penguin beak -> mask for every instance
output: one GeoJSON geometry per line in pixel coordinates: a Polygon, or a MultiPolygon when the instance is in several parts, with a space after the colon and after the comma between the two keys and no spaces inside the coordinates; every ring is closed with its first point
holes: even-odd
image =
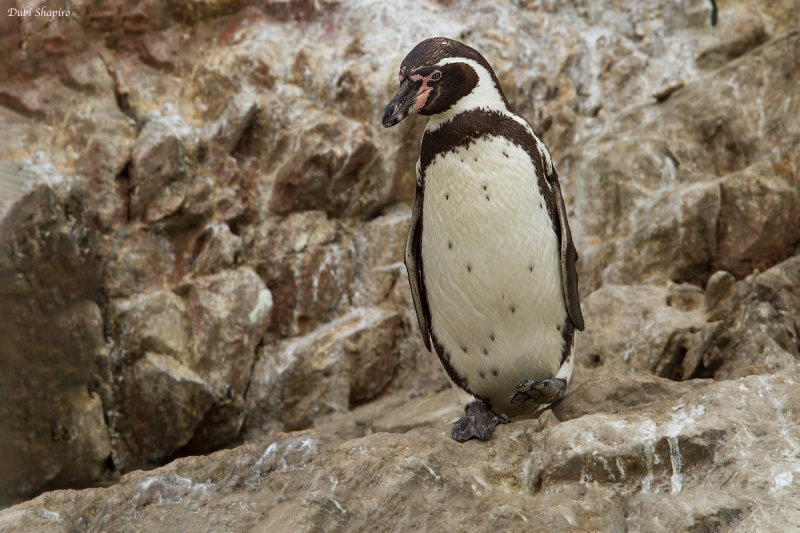
{"type": "Polygon", "coordinates": [[[399,90],[395,96],[385,108],[382,118],[382,125],[387,128],[394,126],[404,119],[415,106],[418,98],[418,94],[413,84],[406,78],[401,84],[399,90]]]}

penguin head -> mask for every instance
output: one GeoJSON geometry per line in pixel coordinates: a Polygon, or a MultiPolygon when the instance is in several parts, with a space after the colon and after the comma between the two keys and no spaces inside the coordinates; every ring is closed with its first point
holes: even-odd
{"type": "Polygon", "coordinates": [[[506,109],[508,104],[493,69],[482,55],[472,48],[458,41],[441,37],[435,37],[420,42],[402,61],[399,74],[399,90],[384,110],[382,121],[384,128],[394,126],[411,113],[429,116],[459,112],[473,107],[500,108],[506,109]]]}

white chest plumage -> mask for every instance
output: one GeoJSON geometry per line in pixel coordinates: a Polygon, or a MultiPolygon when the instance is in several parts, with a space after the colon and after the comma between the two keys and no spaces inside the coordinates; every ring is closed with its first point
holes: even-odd
{"type": "MultiPolygon", "coordinates": [[[[468,383],[471,390],[490,401],[494,410],[511,415],[530,410],[530,406],[508,403],[509,396],[519,379],[552,378],[560,370],[563,340],[561,331],[566,315],[560,268],[559,243],[538,184],[536,169],[527,152],[504,137],[484,136],[467,145],[440,154],[426,167],[422,220],[421,251],[425,289],[430,312],[431,332],[450,358],[449,363],[468,383]]],[[[464,404],[474,399],[470,394],[456,388],[464,404]]]]}

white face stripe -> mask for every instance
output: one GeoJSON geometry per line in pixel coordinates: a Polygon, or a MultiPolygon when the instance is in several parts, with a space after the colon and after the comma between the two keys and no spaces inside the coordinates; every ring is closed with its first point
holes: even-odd
{"type": "MultiPolygon", "coordinates": [[[[491,75],[485,67],[473,59],[454,57],[449,57],[437,62],[436,67],[454,63],[463,63],[471,66],[478,76],[478,83],[471,93],[465,96],[447,111],[431,117],[427,126],[426,131],[434,131],[460,113],[479,108],[500,113],[509,117],[525,127],[536,140],[538,150],[542,159],[546,176],[550,176],[553,171],[552,159],[547,148],[526,120],[510,111],[504,102],[502,96],[495,86],[491,75]]],[[[553,189],[548,180],[548,186],[553,189]]]]}
{"type": "Polygon", "coordinates": [[[511,115],[500,93],[496,88],[489,72],[486,68],[476,61],[468,58],[451,57],[440,60],[435,66],[442,66],[454,63],[463,63],[468,65],[478,74],[478,82],[475,88],[467,95],[462,98],[446,112],[432,116],[428,125],[428,130],[433,131],[457,114],[477,108],[496,111],[511,115]]]}

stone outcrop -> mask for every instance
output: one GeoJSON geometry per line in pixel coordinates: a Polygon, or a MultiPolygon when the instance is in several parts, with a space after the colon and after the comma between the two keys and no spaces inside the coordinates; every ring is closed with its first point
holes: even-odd
{"type": "Polygon", "coordinates": [[[168,4],[111,1],[70,4],[71,16],[3,16],[0,24],[0,294],[0,506],[36,498],[0,511],[0,530],[151,529],[269,530],[458,529],[477,522],[497,529],[642,530],[788,529],[796,524],[800,302],[800,6],[797,1],[720,3],[714,26],[710,1],[645,0],[635,7],[613,2],[448,2],[226,1],[168,4]],[[540,132],[555,158],[575,237],[586,331],[577,336],[575,378],[566,399],[550,413],[501,426],[490,442],[459,445],[447,439],[448,424],[460,414],[440,364],[421,344],[402,262],[422,118],[411,118],[393,130],[383,130],[378,117],[395,90],[396,67],[413,44],[434,33],[459,38],[480,49],[494,66],[510,101],[540,132]]]}
{"type": "Polygon", "coordinates": [[[499,530],[551,529],[577,531],[654,530],[762,530],[766,522],[775,530],[791,530],[796,524],[793,510],[800,493],[794,480],[800,467],[796,454],[800,432],[796,423],[800,394],[794,375],[783,372],[687,386],[660,379],[620,378],[591,387],[580,387],[565,399],[560,410],[572,416],[558,423],[550,412],[544,417],[500,426],[492,441],[458,444],[448,437],[449,426],[442,423],[401,433],[378,433],[349,441],[314,431],[276,433],[256,443],[202,457],[186,457],[154,471],[130,473],[112,488],[51,492],[0,513],[0,531],[69,531],[77,527],[103,531],[134,527],[149,530],[199,529],[221,531],[263,530],[267,531],[456,530],[468,523],[499,530]],[[635,402],[615,403],[610,413],[594,399],[609,397],[617,390],[645,391],[635,402]]]}

